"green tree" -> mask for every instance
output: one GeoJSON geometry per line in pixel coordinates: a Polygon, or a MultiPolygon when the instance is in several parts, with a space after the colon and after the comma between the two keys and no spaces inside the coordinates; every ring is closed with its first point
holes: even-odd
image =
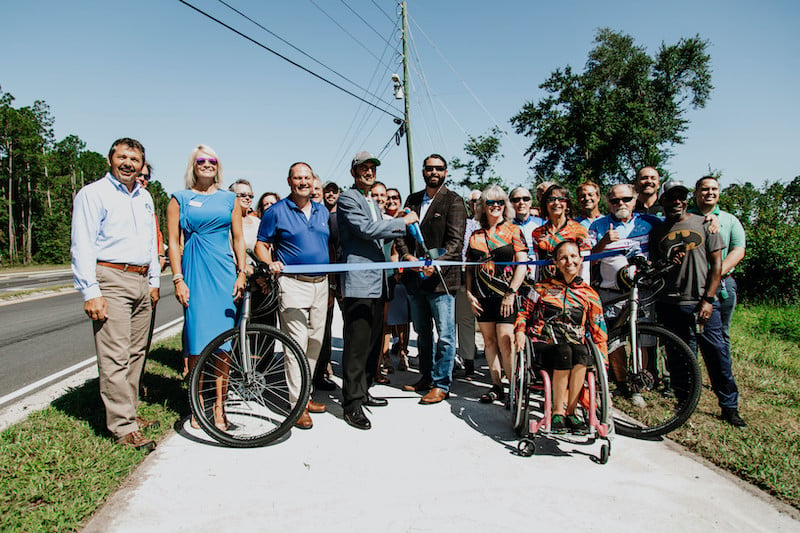
{"type": "Polygon", "coordinates": [[[556,174],[567,184],[573,186],[587,178],[606,186],[628,178],[636,169],[647,165],[661,168],[671,156],[670,146],[683,142],[688,123],[685,115],[689,108],[704,108],[712,89],[708,42],[696,36],[669,46],[663,43],[654,57],[650,57],[643,46],[637,46],[629,35],[603,28],[598,31],[584,71],[576,74],[570,66],[555,71],[539,86],[549,94],[537,103],[529,102],[510,121],[517,133],[534,138],[526,153],[533,168],[540,176],[549,177],[556,174]]]}
{"type": "Polygon", "coordinates": [[[482,190],[490,184],[502,184],[502,179],[495,172],[493,164],[503,157],[499,152],[500,146],[499,136],[505,133],[498,128],[494,126],[487,135],[481,135],[477,137],[470,136],[464,146],[464,150],[468,156],[467,162],[455,157],[451,162],[451,167],[455,170],[464,170],[465,177],[456,183],[468,189],[477,189],[482,190]]]}

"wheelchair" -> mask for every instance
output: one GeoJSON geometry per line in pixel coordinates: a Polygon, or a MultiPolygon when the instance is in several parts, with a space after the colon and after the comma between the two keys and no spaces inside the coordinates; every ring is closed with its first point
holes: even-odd
{"type": "Polygon", "coordinates": [[[611,438],[614,433],[611,400],[605,363],[599,350],[588,335],[586,341],[594,361],[593,365],[587,369],[586,379],[579,403],[579,409],[583,410],[584,419],[589,427],[588,433],[584,436],[551,433],[550,427],[552,412],[552,385],[550,372],[544,368],[541,359],[535,352],[530,338],[526,336],[525,350],[517,353],[512,371],[513,375],[510,390],[513,429],[519,438],[517,449],[520,456],[529,457],[535,453],[537,436],[549,435],[563,441],[589,445],[602,440],[599,455],[592,459],[601,464],[607,463],[611,450],[611,438]]]}

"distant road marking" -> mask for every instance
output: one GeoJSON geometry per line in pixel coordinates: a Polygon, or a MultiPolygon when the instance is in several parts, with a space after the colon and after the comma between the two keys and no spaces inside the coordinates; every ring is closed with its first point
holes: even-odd
{"type": "MultiPolygon", "coordinates": [[[[79,371],[96,363],[96,355],[51,375],[37,381],[4,396],[0,397],[0,406],[27,394],[34,390],[45,386],[63,377],[79,371]]],[[[177,325],[183,321],[183,316],[176,319],[154,329],[153,333],[154,337],[163,331],[167,330],[177,325]]]]}

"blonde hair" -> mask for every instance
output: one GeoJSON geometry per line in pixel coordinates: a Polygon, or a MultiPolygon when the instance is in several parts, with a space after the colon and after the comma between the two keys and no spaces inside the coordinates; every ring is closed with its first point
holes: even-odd
{"type": "Polygon", "coordinates": [[[485,203],[488,200],[504,200],[503,219],[507,221],[514,219],[515,213],[509,201],[508,196],[502,187],[493,184],[488,186],[482,193],[479,201],[476,206],[474,219],[478,221],[483,228],[488,228],[488,222],[486,214],[485,203]]]}
{"type": "Polygon", "coordinates": [[[217,159],[217,173],[214,181],[218,188],[222,189],[223,177],[223,170],[221,161],[215,151],[207,145],[200,144],[192,150],[189,158],[185,175],[185,187],[188,189],[192,188],[196,182],[196,176],[194,170],[195,161],[199,152],[203,152],[207,154],[212,158],[217,159]]]}

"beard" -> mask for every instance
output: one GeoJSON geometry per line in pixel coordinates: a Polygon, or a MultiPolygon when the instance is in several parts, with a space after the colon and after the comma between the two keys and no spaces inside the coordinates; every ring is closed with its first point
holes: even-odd
{"type": "Polygon", "coordinates": [[[630,217],[631,213],[630,208],[626,205],[622,205],[614,212],[614,216],[619,220],[626,220],[630,217]]]}

